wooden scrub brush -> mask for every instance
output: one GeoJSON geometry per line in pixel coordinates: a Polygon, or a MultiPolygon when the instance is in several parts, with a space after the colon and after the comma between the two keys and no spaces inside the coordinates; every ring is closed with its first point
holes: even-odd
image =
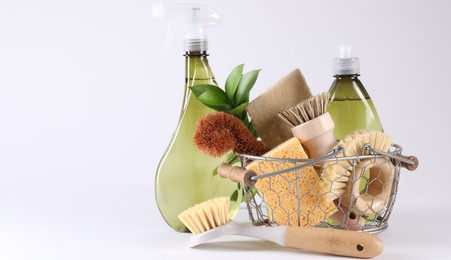
{"type": "MultiPolygon", "coordinates": [[[[376,157],[378,158],[363,159],[354,164],[354,160],[342,160],[325,163],[325,171],[322,176],[325,195],[326,200],[334,200],[341,197],[341,205],[351,206],[359,212],[370,214],[380,212],[387,204],[391,194],[391,189],[393,181],[395,168],[389,159],[385,157],[376,157]],[[367,182],[367,187],[361,187],[361,183],[366,180],[367,182]],[[368,170],[370,173],[368,181],[364,175],[368,170]]],[[[345,147],[345,156],[355,156],[369,154],[369,151],[363,148],[368,145],[375,150],[384,152],[388,152],[392,142],[392,138],[383,132],[366,129],[352,132],[337,144],[345,147]]]]}
{"type": "Polygon", "coordinates": [[[299,139],[302,145],[306,147],[308,153],[310,158],[320,158],[330,151],[336,145],[336,141],[333,135],[334,123],[330,115],[327,111],[328,106],[329,92],[324,92],[324,93],[317,95],[306,100],[280,113],[279,116],[287,123],[292,126],[293,135],[299,139]]]}
{"type": "Polygon", "coordinates": [[[352,257],[365,258],[371,258],[380,254],[383,249],[383,241],[374,235],[363,232],[358,232],[328,228],[287,226],[269,227],[258,227],[239,224],[228,219],[228,213],[230,201],[228,197],[222,197],[209,200],[196,205],[180,213],[178,217],[193,234],[190,240],[190,248],[226,235],[239,235],[258,238],[274,242],[282,246],[286,247],[302,249],[307,251],[352,257]]]}
{"type": "Polygon", "coordinates": [[[193,139],[196,146],[204,153],[213,157],[220,157],[231,150],[235,153],[253,155],[260,155],[268,151],[263,142],[257,140],[239,119],[232,115],[224,112],[215,112],[206,115],[198,119],[193,139]]]}
{"type": "MultiPolygon", "coordinates": [[[[300,103],[280,113],[279,116],[292,127],[293,135],[298,138],[302,145],[306,148],[310,158],[319,158],[330,152],[337,144],[333,135],[333,131],[335,126],[330,114],[327,112],[329,96],[329,92],[324,92],[300,103]]],[[[329,217],[339,224],[346,224],[347,228],[351,230],[361,230],[365,224],[365,220],[351,211],[343,205],[339,205],[338,210],[329,217]]],[[[322,183],[323,191],[328,192],[326,185],[331,185],[331,182],[322,183]]],[[[323,163],[319,163],[315,168],[320,169],[323,163]]],[[[343,183],[347,182],[350,178],[343,178],[343,183]]],[[[337,198],[326,200],[331,201],[337,198]]]]}

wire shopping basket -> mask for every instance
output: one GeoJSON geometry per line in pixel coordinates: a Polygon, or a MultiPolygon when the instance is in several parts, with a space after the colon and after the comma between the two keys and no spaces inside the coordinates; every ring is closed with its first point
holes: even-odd
{"type": "Polygon", "coordinates": [[[223,164],[218,167],[218,174],[237,182],[241,182],[244,188],[244,196],[250,220],[253,225],[262,226],[284,225],[297,226],[311,226],[335,228],[376,233],[384,231],[388,226],[388,221],[396,199],[401,167],[414,171],[418,165],[418,159],[414,156],[402,156],[402,146],[392,144],[390,151],[384,152],[373,149],[370,145],[364,145],[361,154],[356,156],[346,156],[345,147],[339,146],[323,157],[315,159],[276,158],[239,154],[242,167],[223,164]]]}

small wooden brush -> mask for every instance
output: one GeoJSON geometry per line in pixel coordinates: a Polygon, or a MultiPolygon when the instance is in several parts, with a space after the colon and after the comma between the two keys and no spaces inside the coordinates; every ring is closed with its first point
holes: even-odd
{"type": "Polygon", "coordinates": [[[302,124],[311,120],[327,112],[329,97],[329,92],[323,92],[323,93],[312,97],[284,111],[279,114],[281,118],[293,127],[302,124]]]}
{"type": "MultiPolygon", "coordinates": [[[[330,115],[327,111],[329,96],[329,92],[325,92],[304,101],[293,107],[279,114],[279,116],[292,126],[293,135],[299,139],[302,144],[306,147],[310,158],[320,158],[333,149],[338,144],[333,136],[333,132],[335,125],[330,115]]],[[[365,220],[345,206],[340,204],[337,199],[335,202],[338,210],[333,214],[330,217],[339,224],[346,224],[347,229],[354,230],[362,230],[365,224],[365,220]]],[[[335,179],[323,181],[322,179],[321,186],[322,190],[327,202],[331,202],[339,197],[343,194],[349,180],[349,176],[336,176],[326,176],[335,179]]],[[[317,166],[318,169],[322,167],[317,166]]],[[[325,163],[319,163],[322,165],[325,163]]]]}
{"type": "MultiPolygon", "coordinates": [[[[325,171],[322,176],[322,182],[325,201],[330,201],[342,197],[341,205],[354,205],[355,209],[361,212],[376,213],[382,210],[385,206],[390,196],[394,172],[394,167],[388,158],[378,158],[376,159],[363,159],[354,166],[354,160],[342,160],[335,162],[329,162],[325,164],[325,171]],[[369,194],[360,194],[360,184],[363,179],[364,172],[373,168],[378,171],[371,175],[368,181],[369,185],[365,191],[369,194]]],[[[356,156],[369,153],[364,150],[364,146],[368,145],[377,151],[388,152],[392,142],[392,138],[383,132],[365,129],[354,132],[348,135],[337,144],[345,147],[345,156],[356,156]]]]}
{"type": "Polygon", "coordinates": [[[334,123],[330,115],[327,111],[328,106],[329,92],[325,92],[306,100],[280,113],[279,116],[292,127],[293,135],[299,139],[301,143],[306,147],[310,158],[320,158],[330,151],[336,145],[336,141],[333,135],[334,123]]]}
{"type": "Polygon", "coordinates": [[[293,226],[263,227],[258,227],[239,224],[228,219],[228,213],[230,201],[228,197],[212,199],[196,205],[180,213],[178,217],[193,234],[190,240],[190,246],[192,247],[226,235],[239,235],[258,238],[273,242],[286,247],[302,249],[307,251],[352,257],[365,258],[371,258],[380,254],[383,250],[383,241],[374,235],[363,232],[358,232],[328,228],[318,228],[293,226]]]}

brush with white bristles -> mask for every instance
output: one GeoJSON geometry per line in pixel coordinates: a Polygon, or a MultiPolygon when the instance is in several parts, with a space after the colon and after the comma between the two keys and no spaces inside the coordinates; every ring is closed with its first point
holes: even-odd
{"type": "Polygon", "coordinates": [[[238,224],[228,219],[228,213],[230,200],[226,197],[212,199],[196,205],[182,212],[178,217],[193,234],[190,240],[190,246],[192,247],[226,235],[239,235],[258,238],[274,242],[285,247],[296,248],[314,252],[353,257],[364,258],[371,258],[380,254],[383,249],[383,242],[377,237],[368,233],[326,228],[288,226],[268,227],[257,227],[238,224]]]}
{"type": "Polygon", "coordinates": [[[299,139],[302,145],[306,147],[308,153],[310,158],[320,158],[330,151],[336,145],[336,141],[333,135],[334,123],[330,115],[327,111],[328,106],[329,92],[324,92],[324,93],[317,95],[306,100],[280,113],[279,116],[292,127],[293,135],[299,139]]]}

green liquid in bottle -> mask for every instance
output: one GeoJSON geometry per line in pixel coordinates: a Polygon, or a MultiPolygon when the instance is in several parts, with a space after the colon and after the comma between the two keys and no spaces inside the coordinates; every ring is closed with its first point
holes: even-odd
{"type": "Polygon", "coordinates": [[[206,52],[186,52],[186,83],[184,100],[181,114],[177,128],[167,149],[158,166],[155,185],[156,200],[161,214],[167,223],[175,230],[181,232],[190,232],[176,216],[183,211],[194,205],[213,198],[223,196],[229,197],[233,194],[238,195],[236,201],[231,201],[230,215],[232,219],[236,214],[242,199],[242,191],[237,189],[238,185],[229,180],[213,174],[214,169],[226,158],[213,158],[205,155],[196,148],[193,141],[193,136],[197,119],[206,114],[214,111],[199,102],[187,87],[202,84],[208,84],[217,85],[213,74],[209,66],[206,52]]]}
{"type": "Polygon", "coordinates": [[[340,140],[352,132],[361,129],[372,129],[374,130],[383,131],[382,125],[374,105],[367,92],[358,78],[357,74],[353,75],[337,75],[335,80],[330,89],[330,102],[328,110],[335,124],[334,133],[334,137],[338,140],[340,140]]]}

